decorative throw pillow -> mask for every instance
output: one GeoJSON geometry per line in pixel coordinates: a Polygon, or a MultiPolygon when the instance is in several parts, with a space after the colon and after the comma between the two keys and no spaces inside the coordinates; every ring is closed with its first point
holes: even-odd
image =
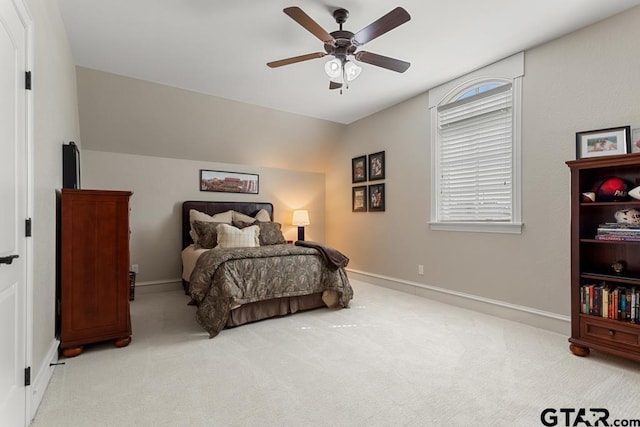
{"type": "Polygon", "coordinates": [[[253,247],[259,246],[258,236],[260,229],[256,224],[243,229],[239,229],[233,226],[226,224],[219,224],[217,227],[217,242],[219,247],[224,248],[253,247]]]}
{"type": "Polygon", "coordinates": [[[286,241],[281,231],[281,224],[276,222],[259,222],[258,225],[260,229],[259,237],[260,245],[266,245],[285,244],[286,241]]]}
{"type": "Polygon", "coordinates": [[[255,221],[251,222],[235,221],[232,224],[239,229],[243,229],[250,226],[255,225],[259,226],[260,230],[258,238],[261,246],[279,244],[285,244],[286,241],[281,231],[281,224],[274,222],[267,222],[255,221]]]}
{"type": "Polygon", "coordinates": [[[261,222],[270,222],[271,220],[271,218],[269,214],[265,209],[261,209],[255,216],[255,219],[261,222]]]}
{"type": "Polygon", "coordinates": [[[201,248],[209,249],[214,248],[217,244],[217,226],[224,223],[216,222],[205,222],[197,220],[193,222],[193,227],[195,232],[198,237],[196,245],[201,248]]]}
{"type": "Polygon", "coordinates": [[[225,223],[230,224],[232,223],[232,210],[222,213],[216,214],[212,216],[194,209],[190,209],[189,214],[191,229],[189,233],[194,243],[198,244],[198,236],[195,230],[193,225],[194,221],[209,222],[225,223]]]}

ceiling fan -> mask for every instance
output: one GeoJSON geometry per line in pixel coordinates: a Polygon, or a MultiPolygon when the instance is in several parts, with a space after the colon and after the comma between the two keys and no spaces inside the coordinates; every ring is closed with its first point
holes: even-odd
{"type": "Polygon", "coordinates": [[[405,72],[409,67],[411,63],[365,51],[356,51],[359,47],[412,19],[408,13],[403,7],[397,7],[377,20],[355,33],[342,29],[350,13],[345,9],[341,8],[334,11],[333,15],[340,29],[329,33],[298,7],[288,7],[282,11],[324,43],[324,52],[316,52],[266,63],[269,67],[273,68],[319,58],[329,55],[335,57],[325,64],[325,71],[330,79],[329,89],[341,89],[344,84],[348,89],[348,83],[358,77],[362,68],[356,64],[351,57],[359,61],[401,73],[405,72]]]}

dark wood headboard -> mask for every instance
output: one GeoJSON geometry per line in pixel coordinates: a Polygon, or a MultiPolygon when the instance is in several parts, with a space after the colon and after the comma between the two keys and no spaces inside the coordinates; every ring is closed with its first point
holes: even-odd
{"type": "Polygon", "coordinates": [[[229,210],[233,210],[253,217],[262,209],[266,210],[273,221],[273,206],[271,203],[259,202],[228,202],[206,201],[184,201],[182,207],[182,247],[183,249],[191,244],[192,240],[189,234],[190,229],[189,214],[190,209],[194,209],[207,214],[212,215],[225,212],[229,210]]]}

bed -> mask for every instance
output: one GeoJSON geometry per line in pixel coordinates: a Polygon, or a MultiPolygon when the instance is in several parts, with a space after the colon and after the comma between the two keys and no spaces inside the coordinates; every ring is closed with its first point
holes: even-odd
{"type": "Polygon", "coordinates": [[[337,308],[348,308],[353,292],[344,269],[349,260],[334,249],[308,242],[287,243],[280,232],[280,224],[273,222],[273,205],[269,203],[188,201],[182,204],[182,278],[185,291],[191,298],[191,304],[196,306],[196,319],[212,339],[223,329],[269,318],[322,307],[337,308]],[[232,244],[230,248],[226,243],[228,235],[252,240],[255,247],[232,244]]]}

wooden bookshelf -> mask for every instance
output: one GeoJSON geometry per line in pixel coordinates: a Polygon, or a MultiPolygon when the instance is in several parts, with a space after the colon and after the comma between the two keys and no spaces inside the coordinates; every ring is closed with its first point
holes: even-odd
{"type": "Polygon", "coordinates": [[[566,162],[571,172],[571,326],[570,349],[575,355],[586,356],[593,350],[601,351],[634,360],[640,361],[640,320],[621,320],[584,313],[581,295],[583,285],[596,284],[613,289],[618,287],[633,290],[640,290],[640,242],[624,241],[596,240],[596,236],[598,225],[610,222],[615,222],[614,215],[619,209],[632,208],[640,210],[640,201],[629,198],[619,201],[608,201],[582,202],[582,193],[590,191],[599,180],[614,176],[627,180],[631,186],[640,185],[640,153],[575,160],[566,162]],[[627,267],[620,273],[616,273],[610,265],[618,261],[624,261],[627,267]]]}

